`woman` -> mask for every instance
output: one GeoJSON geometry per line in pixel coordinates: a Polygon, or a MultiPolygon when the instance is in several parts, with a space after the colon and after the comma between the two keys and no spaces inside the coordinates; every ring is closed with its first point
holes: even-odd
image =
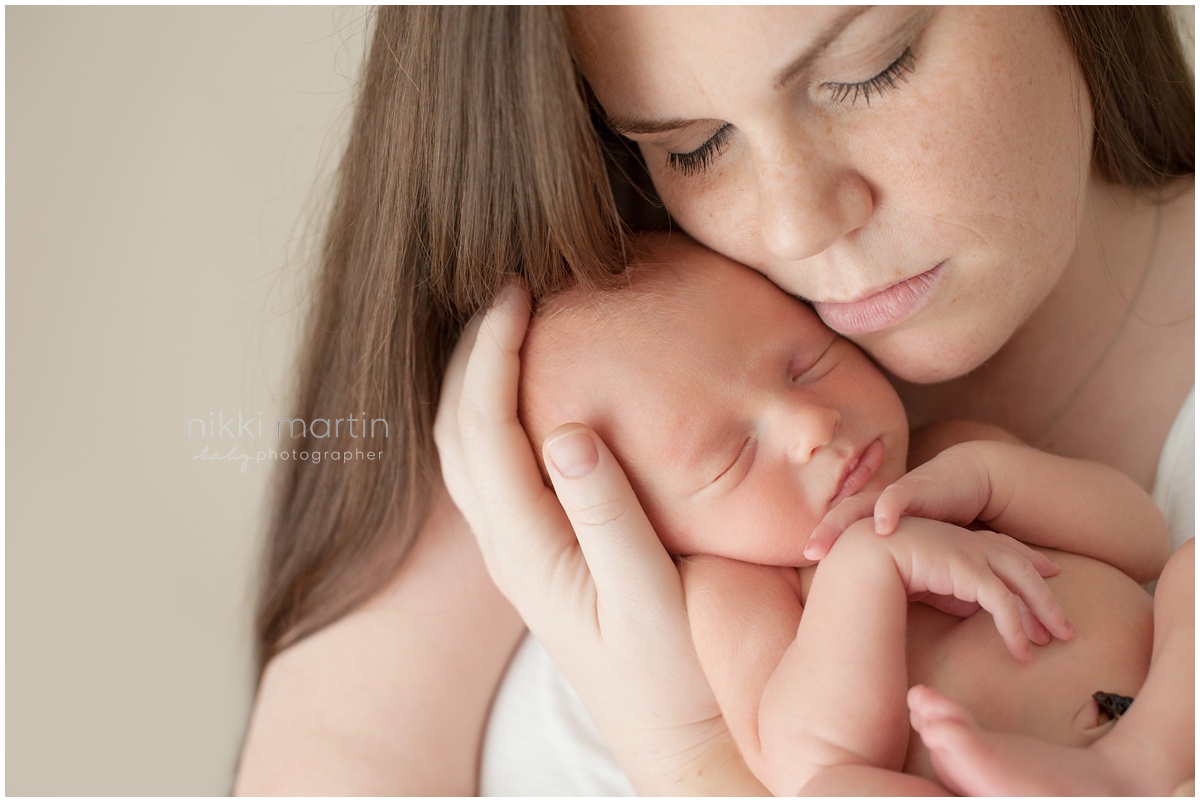
{"type": "Polygon", "coordinates": [[[547,447],[558,500],[542,484],[515,415],[516,358],[529,308],[526,294],[503,279],[516,272],[534,297],[573,281],[602,282],[622,267],[622,228],[590,109],[636,145],[675,225],[813,303],[825,321],[860,344],[898,379],[914,423],[964,417],[994,423],[1047,450],[1107,462],[1162,493],[1164,444],[1193,385],[1194,95],[1168,16],[1155,9],[618,9],[389,9],[381,12],[333,213],[299,391],[302,416],[328,417],[347,407],[401,418],[383,463],[291,464],[281,479],[259,620],[262,679],[236,786],[242,792],[474,794],[489,701],[527,622],[583,698],[618,762],[640,793],[745,793],[756,789],[730,742],[687,640],[678,576],[605,448],[588,430],[573,425],[547,447]],[[462,326],[502,288],[499,301],[464,331],[457,356],[448,360],[462,326]],[[445,487],[438,478],[431,434],[439,389],[438,448],[445,487]]]}

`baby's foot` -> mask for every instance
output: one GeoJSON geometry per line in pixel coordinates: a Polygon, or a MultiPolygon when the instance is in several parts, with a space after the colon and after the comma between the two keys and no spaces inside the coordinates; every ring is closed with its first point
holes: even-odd
{"type": "Polygon", "coordinates": [[[911,723],[928,749],[937,775],[949,789],[960,795],[1013,796],[1110,795],[1124,790],[1108,758],[1096,750],[1060,746],[1026,736],[989,732],[979,727],[966,709],[933,689],[918,685],[910,689],[908,696],[911,723]]]}

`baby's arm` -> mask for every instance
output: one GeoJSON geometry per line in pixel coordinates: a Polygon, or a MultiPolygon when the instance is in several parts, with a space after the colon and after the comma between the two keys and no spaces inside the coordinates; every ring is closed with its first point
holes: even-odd
{"type": "Polygon", "coordinates": [[[715,556],[701,555],[681,559],[680,568],[690,626],[697,655],[731,734],[751,771],[762,781],[767,777],[759,736],[759,708],[765,686],[795,638],[802,612],[800,579],[796,569],[758,565],[715,556]]]}
{"type": "Polygon", "coordinates": [[[1026,554],[997,536],[968,534],[941,522],[908,519],[894,538],[878,539],[868,524],[851,527],[816,572],[802,615],[796,572],[707,557],[690,559],[683,567],[687,604],[697,651],[730,729],[752,771],[775,793],[794,794],[828,768],[858,766],[901,770],[907,747],[905,636],[908,594],[924,592],[976,600],[992,613],[1012,652],[1023,657],[1029,653],[1017,596],[1059,637],[1070,637],[1069,626],[1038,573],[1054,572],[1048,561],[1031,570],[1026,554]]]}
{"type": "MultiPolygon", "coordinates": [[[[1148,494],[1121,472],[1099,463],[1056,456],[1025,446],[997,428],[973,424],[943,427],[924,436],[944,446],[950,433],[990,437],[954,443],[886,489],[872,505],[878,533],[889,534],[902,514],[933,518],[966,525],[976,521],[1028,543],[1089,556],[1111,564],[1142,583],[1158,576],[1170,552],[1169,537],[1163,516],[1148,494]]],[[[831,513],[812,538],[816,547],[836,536],[837,527],[870,512],[865,509],[873,500],[865,496],[850,499],[831,513]]],[[[915,450],[924,448],[917,436],[915,450]]]]}
{"type": "Polygon", "coordinates": [[[777,794],[795,795],[824,769],[850,765],[871,766],[900,773],[907,750],[909,732],[905,699],[908,684],[905,658],[907,595],[892,557],[887,551],[873,547],[874,533],[851,529],[815,572],[804,611],[793,640],[763,690],[759,714],[762,758],[773,771],[770,778],[760,778],[777,794]]]}
{"type": "Polygon", "coordinates": [[[913,688],[909,697],[912,723],[933,755],[937,774],[949,787],[964,795],[1007,796],[1119,795],[1146,796],[1179,795],[1178,786],[1195,776],[1195,633],[1194,540],[1188,540],[1171,556],[1157,586],[1154,601],[1154,640],[1149,674],[1128,710],[1103,737],[1082,748],[1051,744],[1026,735],[986,731],[976,724],[968,711],[948,698],[928,688],[913,688]]]}
{"type": "Polygon", "coordinates": [[[876,592],[878,560],[851,575],[855,536],[851,531],[814,577],[807,608],[802,608],[799,576],[794,569],[761,566],[708,556],[690,558],[682,564],[687,606],[697,652],[728,725],[751,771],[776,795],[794,795],[824,767],[851,763],[900,769],[907,746],[906,674],[904,655],[906,601],[890,560],[885,568],[890,574],[886,592],[876,592]],[[829,612],[840,602],[845,605],[842,625],[835,625],[829,612]]]}

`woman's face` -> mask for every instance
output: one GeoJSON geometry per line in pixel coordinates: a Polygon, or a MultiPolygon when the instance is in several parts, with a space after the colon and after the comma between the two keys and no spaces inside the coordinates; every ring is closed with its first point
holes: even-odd
{"type": "Polygon", "coordinates": [[[623,7],[583,8],[572,13],[572,35],[582,69],[614,128],[637,142],[663,200],[678,224],[699,241],[764,273],[783,289],[812,302],[826,324],[862,345],[894,374],[912,381],[939,381],[969,372],[995,353],[1050,292],[1073,252],[1090,174],[1091,108],[1080,73],[1051,11],[1043,8],[783,7],[623,7]]]}

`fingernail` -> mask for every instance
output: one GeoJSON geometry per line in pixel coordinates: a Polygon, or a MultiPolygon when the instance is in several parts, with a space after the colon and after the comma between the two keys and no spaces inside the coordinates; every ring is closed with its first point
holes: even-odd
{"type": "Polygon", "coordinates": [[[585,476],[593,470],[598,462],[598,453],[593,439],[585,432],[576,431],[564,435],[546,444],[547,454],[560,474],[568,478],[579,478],[585,476]]]}
{"type": "Polygon", "coordinates": [[[503,308],[511,305],[516,295],[518,289],[515,281],[508,277],[502,284],[500,288],[495,295],[492,305],[493,309],[503,308]]]}

